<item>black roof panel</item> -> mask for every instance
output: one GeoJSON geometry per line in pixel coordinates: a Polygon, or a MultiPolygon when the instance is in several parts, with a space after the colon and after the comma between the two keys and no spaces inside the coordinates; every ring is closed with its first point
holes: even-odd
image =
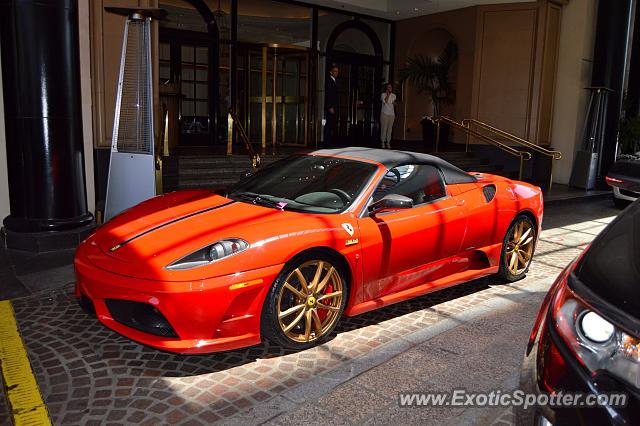
{"type": "Polygon", "coordinates": [[[478,181],[475,177],[467,173],[461,169],[436,156],[421,153],[383,149],[379,149],[362,147],[346,147],[342,148],[328,149],[317,150],[309,154],[316,154],[346,156],[353,158],[378,162],[388,168],[392,168],[398,166],[408,164],[429,164],[438,167],[442,172],[444,177],[445,183],[449,184],[472,183],[478,181]]]}

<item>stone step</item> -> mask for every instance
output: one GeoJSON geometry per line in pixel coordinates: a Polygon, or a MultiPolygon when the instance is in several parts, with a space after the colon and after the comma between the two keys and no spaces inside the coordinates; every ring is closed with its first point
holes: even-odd
{"type": "Polygon", "coordinates": [[[228,185],[220,183],[202,182],[184,182],[186,183],[181,183],[174,189],[165,189],[165,192],[176,190],[193,189],[215,189],[226,186],[228,185]]]}
{"type": "MultiPolygon", "coordinates": [[[[250,158],[243,156],[214,156],[192,157],[181,156],[176,158],[180,165],[189,165],[212,164],[236,164],[240,165],[247,164],[251,164],[250,158]]],[[[287,157],[285,156],[265,156],[261,158],[261,163],[267,164],[287,157]]]]}
{"type": "Polygon", "coordinates": [[[205,173],[208,172],[218,172],[222,174],[235,171],[239,172],[251,169],[251,165],[249,164],[244,165],[224,164],[216,164],[212,165],[188,166],[181,165],[178,167],[166,170],[166,173],[175,174],[175,175],[180,174],[186,171],[192,171],[196,173],[201,172],[205,173]]]}
{"type": "Polygon", "coordinates": [[[474,158],[475,154],[472,152],[456,151],[453,151],[449,152],[444,152],[434,153],[430,154],[444,159],[448,161],[450,160],[448,159],[467,158],[474,158]]]}
{"type": "Polygon", "coordinates": [[[451,161],[447,161],[450,163],[458,167],[463,169],[474,166],[475,165],[485,165],[490,164],[490,163],[489,159],[484,158],[480,159],[475,158],[473,159],[458,159],[451,161]]]}
{"type": "Polygon", "coordinates": [[[248,170],[250,170],[250,167],[240,167],[220,166],[222,167],[210,168],[182,168],[177,171],[174,175],[181,178],[185,177],[199,176],[220,177],[225,178],[223,177],[231,176],[235,177],[248,170]]]}
{"type": "Polygon", "coordinates": [[[179,185],[186,183],[192,182],[194,183],[207,182],[211,184],[226,184],[235,183],[240,180],[240,176],[234,177],[229,177],[212,179],[212,178],[205,176],[190,176],[192,177],[178,179],[177,181],[179,185]]]}
{"type": "MultiPolygon", "coordinates": [[[[245,156],[231,155],[233,156],[189,156],[184,155],[170,158],[165,160],[164,165],[163,175],[168,188],[186,188],[224,185],[237,182],[240,178],[242,174],[251,168],[250,160],[245,156]]],[[[261,158],[263,167],[273,162],[286,157],[284,156],[266,156],[261,158]]]]}
{"type": "Polygon", "coordinates": [[[501,172],[504,168],[503,166],[499,165],[485,164],[487,165],[474,165],[471,167],[469,167],[462,169],[468,172],[473,172],[492,173],[496,173],[501,172]]]}
{"type": "MultiPolygon", "coordinates": [[[[237,164],[229,163],[202,163],[200,164],[180,164],[174,167],[166,168],[166,173],[179,174],[187,170],[191,171],[216,172],[224,173],[237,171],[238,173],[252,168],[250,163],[237,164]]],[[[271,163],[262,163],[260,167],[265,167],[271,163]]]]}

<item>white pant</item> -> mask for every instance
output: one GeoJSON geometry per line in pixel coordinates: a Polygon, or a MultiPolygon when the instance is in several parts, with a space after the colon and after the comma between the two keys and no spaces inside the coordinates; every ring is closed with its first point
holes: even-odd
{"type": "Polygon", "coordinates": [[[387,146],[391,140],[392,136],[392,132],[395,116],[381,113],[380,119],[381,125],[381,141],[384,147],[385,143],[387,146]]]}

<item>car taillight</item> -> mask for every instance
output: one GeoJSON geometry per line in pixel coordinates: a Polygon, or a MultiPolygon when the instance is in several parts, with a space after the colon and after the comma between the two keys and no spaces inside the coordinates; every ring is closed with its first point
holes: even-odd
{"type": "Polygon", "coordinates": [[[562,285],[565,282],[567,275],[571,270],[575,261],[573,261],[561,272],[552,285],[544,298],[536,318],[530,335],[526,353],[529,354],[534,345],[540,329],[540,326],[546,314],[552,298],[556,292],[558,286],[562,285]]]}
{"type": "Polygon", "coordinates": [[[590,307],[574,292],[569,288],[565,279],[559,286],[551,306],[551,312],[555,329],[571,351],[590,374],[594,375],[599,371],[606,371],[640,389],[640,339],[630,335],[621,330],[596,311],[590,307]]]}
{"type": "Polygon", "coordinates": [[[623,180],[616,178],[608,176],[605,177],[606,182],[610,185],[612,185],[615,183],[622,183],[623,181],[623,180]]]}
{"type": "Polygon", "coordinates": [[[554,392],[560,389],[571,390],[566,388],[567,383],[566,379],[567,373],[566,361],[558,349],[549,338],[547,330],[545,331],[546,335],[541,339],[541,352],[544,358],[544,368],[539,369],[544,373],[541,376],[543,386],[547,392],[554,392]]]}

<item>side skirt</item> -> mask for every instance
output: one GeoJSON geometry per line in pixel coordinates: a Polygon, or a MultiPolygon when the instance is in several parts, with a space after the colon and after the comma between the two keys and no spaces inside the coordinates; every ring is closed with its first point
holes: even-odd
{"type": "Polygon", "coordinates": [[[490,275],[498,272],[498,265],[482,269],[473,269],[460,272],[432,281],[412,287],[411,288],[387,295],[355,305],[344,313],[345,316],[354,316],[376,309],[393,304],[459,284],[490,275]]]}

